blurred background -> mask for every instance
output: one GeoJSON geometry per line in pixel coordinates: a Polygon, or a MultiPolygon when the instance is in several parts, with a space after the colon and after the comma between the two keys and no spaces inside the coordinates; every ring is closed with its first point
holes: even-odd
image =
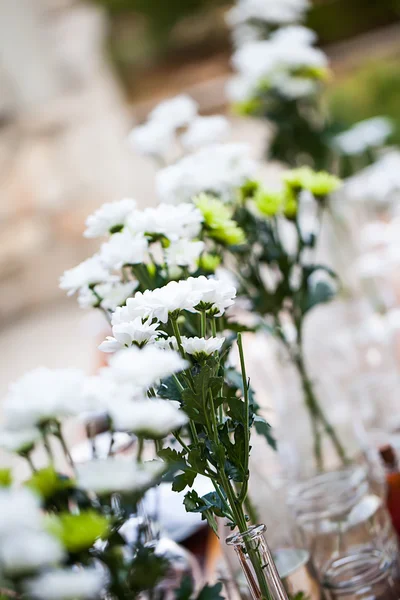
{"type": "MultiPolygon", "coordinates": [[[[183,92],[194,97],[203,113],[224,111],[224,86],[230,74],[231,39],[223,16],[232,3],[226,0],[98,0],[91,2],[74,0],[0,0],[0,351],[3,365],[0,381],[0,391],[3,395],[9,382],[34,366],[80,366],[89,371],[97,365],[96,341],[104,326],[100,315],[82,313],[75,300],[66,298],[58,288],[59,275],[88,256],[95,248],[82,237],[85,217],[102,203],[132,195],[141,206],[155,202],[152,163],[134,154],[125,140],[131,127],[144,119],[150,109],[162,99],[183,92]]],[[[320,44],[329,56],[334,76],[327,88],[325,102],[344,129],[359,120],[378,115],[390,116],[396,124],[396,142],[400,142],[400,4],[399,0],[315,0],[306,24],[317,31],[320,44]]],[[[232,139],[248,141],[262,150],[265,132],[260,122],[234,117],[232,139]]]]}

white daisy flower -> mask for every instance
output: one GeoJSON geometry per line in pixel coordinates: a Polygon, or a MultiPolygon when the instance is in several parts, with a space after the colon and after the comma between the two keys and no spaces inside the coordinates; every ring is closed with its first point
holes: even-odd
{"type": "Polygon", "coordinates": [[[136,201],[130,198],[125,198],[118,201],[104,204],[94,213],[87,218],[86,223],[86,229],[83,235],[88,238],[93,238],[106,235],[110,233],[114,233],[115,229],[119,230],[123,228],[126,218],[136,207],[136,201]]]}
{"type": "Polygon", "coordinates": [[[43,516],[41,511],[39,498],[27,488],[11,489],[0,488],[0,539],[7,535],[11,535],[14,530],[20,528],[40,531],[43,524],[43,516]]]}
{"type": "Polygon", "coordinates": [[[79,399],[84,380],[84,373],[77,369],[49,369],[42,366],[26,373],[18,380],[9,386],[9,391],[3,403],[3,413],[5,417],[5,425],[7,429],[13,430],[28,429],[52,419],[78,414],[80,410],[79,399]]]}
{"type": "Polygon", "coordinates": [[[120,282],[112,284],[102,284],[95,287],[96,292],[102,299],[100,304],[103,309],[114,310],[119,306],[124,304],[129,296],[130,298],[139,285],[139,281],[129,281],[125,283],[120,282]]]}
{"type": "Polygon", "coordinates": [[[178,429],[188,422],[188,417],[179,407],[176,403],[166,400],[139,400],[131,402],[117,403],[110,407],[109,413],[114,429],[118,431],[125,431],[130,432],[138,436],[153,439],[158,439],[164,437],[173,431],[178,429]]]}
{"type": "Polygon", "coordinates": [[[158,330],[159,324],[158,322],[152,323],[148,320],[144,321],[139,317],[131,321],[112,326],[113,336],[107,336],[106,340],[100,344],[99,349],[105,353],[114,352],[125,347],[129,347],[133,344],[141,347],[147,343],[151,343],[164,333],[158,330]]]}
{"type": "Polygon", "coordinates": [[[99,256],[102,262],[110,269],[119,269],[126,265],[140,264],[144,262],[148,247],[148,243],[146,239],[143,235],[139,235],[133,236],[129,231],[125,230],[123,232],[114,234],[108,242],[104,243],[101,247],[99,256]]]}
{"type": "Polygon", "coordinates": [[[162,123],[175,129],[189,124],[194,118],[197,115],[198,105],[191,97],[182,94],[170,99],[165,100],[156,106],[149,115],[149,121],[162,123]]]}
{"type": "Polygon", "coordinates": [[[27,594],[31,597],[40,600],[82,600],[99,598],[105,583],[104,574],[96,568],[86,568],[74,570],[67,568],[63,568],[46,572],[33,579],[28,580],[25,586],[27,594]]]}
{"type": "Polygon", "coordinates": [[[232,27],[236,27],[248,21],[258,21],[273,25],[280,25],[294,23],[302,20],[305,13],[309,7],[309,0],[281,0],[278,2],[275,0],[238,0],[235,6],[228,12],[226,17],[228,24],[232,27]]]}
{"type": "Polygon", "coordinates": [[[205,247],[204,241],[193,241],[185,239],[181,239],[171,243],[169,247],[165,250],[166,261],[169,268],[180,267],[187,267],[190,273],[197,269],[198,260],[205,247]]]}
{"type": "Polygon", "coordinates": [[[91,285],[111,281],[114,279],[101,261],[98,255],[94,255],[93,257],[87,259],[75,267],[64,272],[60,279],[60,288],[67,291],[70,296],[80,288],[91,285]]]}
{"type": "Polygon", "coordinates": [[[166,155],[172,146],[174,139],[175,127],[161,121],[151,120],[144,124],[136,127],[129,133],[128,141],[132,148],[143,155],[154,156],[162,156],[166,155]]]}
{"type": "Polygon", "coordinates": [[[172,165],[158,171],[156,178],[156,184],[157,192],[161,202],[172,204],[178,204],[191,201],[193,197],[205,191],[213,193],[227,199],[231,198],[237,188],[254,175],[257,164],[251,157],[250,147],[246,144],[236,143],[228,144],[214,144],[203,148],[172,165]]]}
{"type": "Polygon", "coordinates": [[[181,136],[181,140],[184,147],[190,150],[195,150],[202,146],[222,141],[227,135],[230,129],[230,125],[228,119],[220,115],[211,115],[213,116],[200,117],[196,117],[190,124],[186,132],[181,136]]]}
{"type": "Polygon", "coordinates": [[[188,354],[196,356],[201,355],[210,355],[215,352],[220,350],[226,338],[220,337],[211,337],[207,339],[206,338],[192,337],[188,337],[182,336],[182,344],[184,351],[188,354]]]}
{"type": "Polygon", "coordinates": [[[64,551],[59,541],[51,535],[41,531],[28,530],[20,528],[12,532],[8,535],[2,538],[0,548],[0,570],[7,575],[14,576],[28,574],[47,566],[55,565],[64,559],[64,551]]]}
{"type": "Polygon", "coordinates": [[[191,203],[183,203],[178,206],[160,203],[157,207],[149,207],[142,211],[134,211],[130,216],[127,222],[127,226],[134,234],[139,233],[151,235],[162,235],[173,241],[182,238],[193,238],[198,236],[201,230],[203,219],[201,212],[191,203]]]}
{"type": "Polygon", "coordinates": [[[0,430],[0,447],[10,452],[26,452],[33,448],[36,442],[40,439],[41,435],[37,428],[32,428],[28,429],[24,429],[15,431],[11,430],[3,429],[0,430]]]}
{"type": "Polygon", "coordinates": [[[163,350],[153,345],[146,345],[142,350],[134,346],[128,349],[121,350],[115,354],[110,358],[110,376],[117,382],[123,384],[129,384],[146,389],[153,385],[156,381],[181,371],[188,366],[187,362],[182,359],[178,353],[172,350],[163,350]]]}
{"type": "Polygon", "coordinates": [[[94,460],[77,466],[77,483],[80,488],[101,495],[113,493],[141,493],[155,484],[166,468],[163,462],[156,461],[147,462],[139,464],[132,461],[132,459],[127,460],[119,458],[108,458],[104,460],[94,460]]]}
{"type": "Polygon", "coordinates": [[[191,277],[186,280],[191,289],[195,293],[200,293],[201,297],[200,303],[208,309],[212,311],[215,316],[222,316],[227,308],[234,304],[234,299],[236,296],[236,289],[228,283],[222,280],[201,276],[196,278],[191,277]]]}

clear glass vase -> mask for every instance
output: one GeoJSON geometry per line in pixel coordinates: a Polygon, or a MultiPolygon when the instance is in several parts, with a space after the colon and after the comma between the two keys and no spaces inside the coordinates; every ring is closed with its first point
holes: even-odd
{"type": "Polygon", "coordinates": [[[374,492],[368,479],[366,469],[362,467],[352,467],[343,470],[320,475],[291,488],[288,501],[295,517],[304,547],[310,551],[315,569],[321,578],[332,562],[361,551],[366,552],[378,551],[385,555],[393,566],[398,566],[398,551],[397,540],[383,496],[374,492]]]}
{"type": "Polygon", "coordinates": [[[333,561],[324,575],[323,584],[326,600],[398,600],[399,596],[398,584],[393,577],[392,566],[385,555],[376,551],[374,552],[359,552],[333,561]]]}
{"type": "Polygon", "coordinates": [[[249,589],[254,600],[288,600],[287,594],[280,578],[271,553],[264,537],[266,529],[265,525],[254,525],[246,531],[242,533],[234,533],[226,539],[226,543],[234,547],[241,566],[243,570],[249,589]]]}

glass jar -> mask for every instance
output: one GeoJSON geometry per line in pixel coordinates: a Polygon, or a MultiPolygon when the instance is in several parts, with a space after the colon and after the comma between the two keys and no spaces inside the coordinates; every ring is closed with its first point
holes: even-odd
{"type": "Polygon", "coordinates": [[[398,553],[397,540],[383,496],[373,492],[367,477],[367,470],[362,467],[352,467],[339,471],[323,474],[291,488],[288,501],[295,518],[302,540],[303,546],[310,551],[317,573],[321,576],[332,561],[360,551],[381,551],[393,565],[398,564],[398,553]]]}
{"type": "Polygon", "coordinates": [[[234,533],[226,539],[226,543],[234,547],[248,584],[249,589],[254,600],[288,600],[287,594],[280,578],[264,536],[266,529],[265,525],[254,525],[245,532],[241,533],[234,533]]]}
{"type": "Polygon", "coordinates": [[[391,564],[385,555],[379,552],[373,551],[371,552],[359,552],[333,561],[324,575],[323,584],[327,599],[332,600],[399,600],[398,586],[393,577],[391,564]]]}

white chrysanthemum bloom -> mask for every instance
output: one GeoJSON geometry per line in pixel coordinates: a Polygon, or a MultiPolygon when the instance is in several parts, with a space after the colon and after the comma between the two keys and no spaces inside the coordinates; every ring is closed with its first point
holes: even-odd
{"type": "Polygon", "coordinates": [[[128,402],[142,393],[140,388],[136,387],[131,384],[120,384],[113,379],[109,367],[102,368],[97,376],[86,377],[82,390],[81,395],[82,410],[85,410],[84,421],[88,417],[88,413],[93,413],[108,412],[109,406],[118,401],[128,402]]]}
{"type": "Polygon", "coordinates": [[[270,35],[269,40],[276,43],[287,44],[292,45],[296,44],[307,45],[313,45],[317,40],[316,32],[311,29],[301,25],[292,25],[284,27],[278,29],[270,35]]]}
{"type": "Polygon", "coordinates": [[[79,400],[84,378],[83,372],[77,369],[49,369],[42,366],[26,373],[18,380],[9,386],[9,390],[3,404],[3,410],[6,428],[11,430],[28,429],[52,419],[78,414],[80,410],[79,400]]]}
{"type": "Polygon", "coordinates": [[[44,567],[57,564],[64,559],[64,551],[60,542],[52,536],[42,531],[25,530],[21,528],[15,530],[8,535],[2,538],[0,546],[0,570],[7,575],[18,576],[16,575],[30,574],[35,571],[44,567]]]}
{"type": "Polygon", "coordinates": [[[142,211],[134,211],[130,216],[127,222],[127,226],[133,234],[140,233],[151,235],[162,235],[173,241],[182,238],[187,238],[189,239],[197,237],[201,230],[203,219],[201,212],[192,203],[183,203],[177,206],[162,203],[155,207],[149,207],[142,211]]]}
{"type": "Polygon", "coordinates": [[[164,437],[173,431],[178,429],[188,422],[188,416],[179,408],[179,404],[166,400],[148,400],[139,400],[127,403],[116,403],[110,407],[109,413],[114,429],[118,431],[125,431],[130,432],[138,436],[153,439],[159,439],[164,437]]]}
{"type": "Polygon", "coordinates": [[[100,304],[102,308],[109,310],[114,310],[119,306],[125,304],[126,300],[132,295],[139,285],[139,281],[129,281],[125,283],[120,282],[112,284],[102,284],[95,287],[96,292],[102,299],[100,304]]]}
{"type": "Polygon", "coordinates": [[[236,27],[248,21],[258,21],[273,25],[283,25],[297,22],[302,20],[305,13],[309,7],[309,0],[279,0],[279,3],[275,0],[239,0],[236,4],[227,14],[226,19],[229,26],[236,27]]]}
{"type": "Polygon", "coordinates": [[[160,338],[155,341],[154,344],[156,347],[164,350],[167,349],[172,349],[178,351],[179,349],[177,341],[175,336],[171,336],[167,338],[160,338]]]}
{"type": "Polygon", "coordinates": [[[8,535],[12,535],[13,531],[17,529],[27,529],[40,531],[43,524],[43,516],[41,511],[39,498],[27,488],[13,489],[0,489],[0,539],[8,535]]]}
{"type": "Polygon", "coordinates": [[[102,262],[110,269],[119,269],[126,265],[140,264],[144,262],[148,247],[147,239],[142,235],[133,235],[129,230],[124,230],[123,232],[114,234],[108,242],[104,243],[101,247],[99,256],[102,262]]]}
{"type": "Polygon", "coordinates": [[[63,275],[60,278],[60,288],[67,291],[69,296],[71,295],[81,288],[85,286],[111,281],[114,279],[101,261],[98,255],[95,255],[87,259],[75,267],[65,271],[63,275]]]}
{"type": "Polygon", "coordinates": [[[16,452],[16,453],[29,451],[41,437],[39,430],[35,428],[29,428],[15,431],[11,430],[3,429],[0,430],[0,447],[10,452],[16,452]]]}
{"type": "Polygon", "coordinates": [[[138,464],[131,460],[112,458],[108,458],[104,460],[94,460],[77,466],[77,483],[80,488],[101,495],[113,493],[130,493],[134,492],[141,493],[155,484],[165,470],[165,464],[158,461],[147,462],[138,464]]]}
{"type": "Polygon", "coordinates": [[[188,354],[196,356],[203,355],[210,355],[215,352],[220,350],[226,338],[220,337],[211,337],[207,339],[206,338],[192,337],[188,337],[182,336],[182,344],[184,351],[188,354]]]}
{"type": "Polygon", "coordinates": [[[171,126],[171,124],[160,121],[151,120],[144,124],[136,127],[129,133],[128,141],[132,148],[143,155],[154,156],[165,156],[169,151],[174,141],[175,126],[171,126]]]}
{"type": "Polygon", "coordinates": [[[325,54],[320,50],[308,45],[294,39],[291,43],[287,42],[273,42],[269,40],[258,41],[247,44],[240,48],[233,54],[232,61],[234,68],[243,76],[253,81],[256,86],[260,80],[271,77],[273,74],[282,70],[295,70],[304,67],[327,68],[327,59],[325,54]]]}
{"type": "Polygon", "coordinates": [[[169,268],[180,267],[187,267],[190,273],[196,270],[198,265],[198,260],[204,249],[205,245],[203,241],[193,241],[185,239],[181,239],[171,243],[169,247],[165,250],[166,261],[169,268]]]}
{"type": "Polygon", "coordinates": [[[284,73],[278,73],[273,76],[271,83],[276,90],[283,96],[291,100],[306,97],[315,94],[318,88],[318,84],[316,81],[309,78],[292,76],[284,73]]]}
{"type": "Polygon", "coordinates": [[[88,238],[93,238],[106,235],[110,233],[114,233],[116,228],[119,230],[123,228],[127,215],[136,208],[136,200],[129,198],[125,198],[118,201],[104,204],[94,213],[87,218],[86,223],[86,229],[83,235],[88,238]]]}
{"type": "Polygon", "coordinates": [[[161,202],[172,204],[178,204],[191,201],[193,197],[205,191],[211,192],[228,199],[231,198],[237,188],[254,175],[257,164],[251,157],[250,147],[246,144],[236,143],[228,144],[215,144],[205,147],[190,155],[185,157],[173,165],[159,171],[156,176],[156,184],[157,192],[161,202]]]}
{"type": "Polygon", "coordinates": [[[153,345],[147,345],[141,349],[133,347],[119,351],[110,358],[110,365],[109,369],[110,375],[115,381],[121,384],[130,384],[142,388],[147,389],[159,380],[184,370],[188,366],[187,362],[182,359],[178,353],[172,350],[163,350],[153,345]]]}
{"type": "Polygon", "coordinates": [[[194,290],[187,280],[178,281],[169,281],[165,286],[151,290],[146,290],[142,293],[138,291],[133,298],[127,300],[127,312],[131,315],[130,321],[138,316],[145,318],[155,319],[163,323],[167,322],[170,314],[179,311],[186,310],[192,312],[196,312],[194,307],[201,301],[201,291],[194,290]]]}
{"type": "Polygon", "coordinates": [[[348,130],[336,136],[333,140],[335,147],[345,154],[352,155],[360,154],[371,148],[382,146],[393,131],[393,125],[389,118],[382,117],[376,117],[364,120],[357,123],[348,130]]]}
{"type": "Polygon", "coordinates": [[[227,308],[234,304],[234,299],[236,296],[236,289],[224,281],[203,276],[201,276],[196,278],[190,277],[187,281],[193,291],[201,294],[201,298],[200,302],[206,309],[211,311],[216,316],[222,316],[227,308]]]}
{"type": "Polygon", "coordinates": [[[242,102],[248,100],[251,96],[254,91],[255,87],[255,83],[252,78],[250,78],[244,75],[235,75],[228,80],[225,87],[226,94],[228,99],[232,102],[242,102]]]}
{"type": "Polygon", "coordinates": [[[159,324],[158,322],[152,323],[148,320],[143,322],[142,317],[138,317],[132,321],[112,326],[112,330],[113,336],[107,336],[105,341],[102,342],[99,346],[100,350],[107,353],[111,352],[115,352],[124,348],[132,346],[134,344],[141,347],[147,343],[151,343],[163,334],[163,332],[158,330],[159,324]]]}
{"type": "Polygon", "coordinates": [[[149,121],[156,122],[160,122],[175,129],[189,124],[194,118],[197,115],[198,105],[191,97],[182,94],[170,99],[164,101],[157,105],[152,111],[149,116],[149,121]]]}
{"type": "Polygon", "coordinates": [[[97,306],[99,301],[95,293],[90,287],[86,285],[79,289],[77,299],[79,307],[83,309],[91,308],[97,306]]]}
{"type": "Polygon", "coordinates": [[[46,572],[33,579],[28,580],[25,586],[25,590],[30,597],[40,600],[77,600],[96,599],[100,597],[103,588],[105,584],[104,575],[98,569],[90,568],[75,570],[64,568],[46,572]]]}
{"type": "Polygon", "coordinates": [[[213,116],[196,117],[190,124],[186,132],[181,136],[181,140],[184,147],[190,150],[195,150],[203,146],[214,143],[223,141],[229,132],[230,126],[228,119],[220,115],[211,115],[213,116]]]}

